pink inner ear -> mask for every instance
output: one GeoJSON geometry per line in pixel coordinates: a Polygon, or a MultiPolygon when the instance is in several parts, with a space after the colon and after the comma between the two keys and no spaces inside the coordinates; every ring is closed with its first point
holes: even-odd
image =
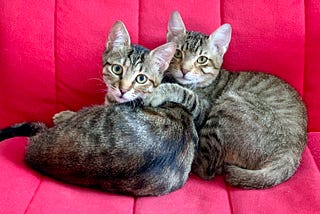
{"type": "Polygon", "coordinates": [[[151,51],[150,55],[152,63],[153,66],[157,66],[155,67],[160,71],[158,72],[163,72],[167,69],[174,54],[176,49],[176,45],[175,44],[171,42],[163,45],[151,51]]]}
{"type": "Polygon", "coordinates": [[[123,46],[129,46],[130,44],[130,37],[127,30],[125,26],[122,22],[118,21],[112,26],[112,27],[110,30],[106,47],[107,49],[114,48],[119,48],[123,46]]]}
{"type": "Polygon", "coordinates": [[[171,34],[172,32],[172,35],[177,36],[181,35],[185,33],[185,28],[181,26],[177,25],[179,24],[175,22],[174,25],[173,25],[169,27],[170,31],[171,34]]]}
{"type": "Polygon", "coordinates": [[[216,31],[211,34],[209,38],[211,48],[218,48],[218,50],[224,50],[224,52],[226,51],[230,42],[231,38],[231,27],[229,24],[225,24],[221,26],[216,30],[216,31]]]}
{"type": "Polygon", "coordinates": [[[177,11],[176,11],[172,13],[168,24],[168,32],[167,37],[168,35],[168,41],[173,41],[174,38],[172,37],[180,37],[184,35],[186,31],[186,29],[183,21],[180,15],[177,11]]]}

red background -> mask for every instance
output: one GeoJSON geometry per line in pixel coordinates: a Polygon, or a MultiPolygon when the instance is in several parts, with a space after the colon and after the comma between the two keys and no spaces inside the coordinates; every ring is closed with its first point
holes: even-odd
{"type": "Polygon", "coordinates": [[[123,0],[95,0],[91,1],[79,0],[70,1],[54,0],[41,1],[19,0],[6,1],[2,0],[0,4],[0,128],[22,121],[43,121],[51,125],[51,118],[54,113],[66,109],[78,110],[82,107],[103,102],[105,88],[101,81],[101,57],[108,31],[113,23],[119,19],[124,22],[131,36],[131,41],[152,48],[165,42],[167,23],[170,13],[174,10],[178,10],[184,19],[187,29],[211,33],[222,23],[230,23],[233,28],[232,40],[228,52],[225,57],[224,67],[231,70],[258,70],[276,75],[287,81],[299,91],[307,105],[309,117],[309,143],[298,171],[289,181],[271,189],[260,191],[247,191],[226,186],[222,178],[218,177],[211,181],[203,181],[192,175],[184,188],[168,195],[155,198],[136,198],[120,196],[67,185],[42,176],[25,166],[22,160],[26,138],[16,138],[0,143],[0,193],[0,213],[166,213],[315,213],[320,210],[320,177],[319,173],[320,159],[320,75],[320,3],[315,0],[295,1],[291,0],[226,0],[194,1],[190,0],[160,1],[138,0],[127,1],[123,0]]]}

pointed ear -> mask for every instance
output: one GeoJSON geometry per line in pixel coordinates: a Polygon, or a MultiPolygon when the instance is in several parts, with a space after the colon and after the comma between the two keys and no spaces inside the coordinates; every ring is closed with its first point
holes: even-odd
{"type": "Polygon", "coordinates": [[[178,11],[174,11],[171,15],[168,24],[167,37],[167,41],[170,42],[176,42],[181,41],[181,40],[186,33],[186,29],[183,21],[178,11]]]}
{"type": "Polygon", "coordinates": [[[172,42],[169,42],[154,49],[149,53],[151,64],[151,68],[158,70],[159,72],[163,72],[168,68],[171,61],[173,57],[176,50],[176,44],[172,42]]]}
{"type": "Polygon", "coordinates": [[[208,41],[209,39],[209,48],[216,51],[223,56],[226,52],[228,48],[231,38],[232,29],[230,24],[225,24],[221,26],[218,29],[210,35],[208,41]]]}
{"type": "Polygon", "coordinates": [[[130,37],[128,32],[125,26],[122,22],[118,20],[114,23],[109,32],[108,37],[106,44],[106,50],[108,51],[112,49],[118,49],[124,46],[130,46],[130,37]]]}

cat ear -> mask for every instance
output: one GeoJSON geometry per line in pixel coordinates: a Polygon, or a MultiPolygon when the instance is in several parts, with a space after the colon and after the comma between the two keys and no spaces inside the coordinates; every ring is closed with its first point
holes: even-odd
{"type": "Polygon", "coordinates": [[[176,45],[174,42],[170,42],[153,49],[149,54],[151,62],[151,68],[158,70],[160,72],[164,72],[168,67],[175,53],[176,49],[176,45]]]}
{"type": "Polygon", "coordinates": [[[118,20],[114,23],[109,32],[108,37],[106,44],[106,50],[108,51],[112,49],[118,49],[124,46],[130,46],[130,37],[128,32],[125,26],[122,22],[118,20]]]}
{"type": "Polygon", "coordinates": [[[218,29],[210,35],[208,41],[209,39],[209,45],[210,49],[216,51],[223,56],[227,50],[230,42],[231,38],[232,29],[230,24],[225,24],[221,26],[218,29]]]}
{"type": "Polygon", "coordinates": [[[169,42],[176,42],[181,41],[184,36],[186,33],[186,28],[183,21],[181,16],[178,11],[174,11],[171,15],[168,23],[167,40],[169,42]]]}

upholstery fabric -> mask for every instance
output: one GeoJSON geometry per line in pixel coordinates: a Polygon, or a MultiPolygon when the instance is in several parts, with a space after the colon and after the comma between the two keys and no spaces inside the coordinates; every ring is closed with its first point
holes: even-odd
{"type": "Polygon", "coordinates": [[[320,207],[320,110],[320,25],[320,2],[315,0],[296,1],[288,0],[277,1],[231,0],[204,0],[194,1],[190,0],[160,1],[138,0],[127,1],[97,0],[88,1],[82,0],[65,1],[61,0],[34,1],[29,0],[1,0],[0,8],[0,128],[24,121],[42,121],[52,126],[52,114],[66,109],[77,110],[85,106],[103,103],[106,87],[101,83],[102,71],[101,58],[108,32],[112,24],[118,19],[124,22],[130,34],[132,43],[138,43],[151,49],[165,42],[167,23],[170,14],[174,9],[180,12],[188,29],[211,34],[221,23],[229,23],[233,26],[232,41],[225,57],[224,68],[234,71],[243,70],[257,70],[276,75],[285,80],[297,89],[306,103],[309,117],[309,131],[308,146],[303,155],[302,162],[298,170],[292,178],[276,187],[264,190],[244,190],[228,186],[220,175],[209,182],[192,175],[183,188],[167,195],[158,197],[144,197],[138,198],[113,194],[66,184],[42,175],[26,166],[23,159],[27,138],[15,138],[0,142],[0,213],[136,213],[282,213],[319,213],[320,207]]]}

